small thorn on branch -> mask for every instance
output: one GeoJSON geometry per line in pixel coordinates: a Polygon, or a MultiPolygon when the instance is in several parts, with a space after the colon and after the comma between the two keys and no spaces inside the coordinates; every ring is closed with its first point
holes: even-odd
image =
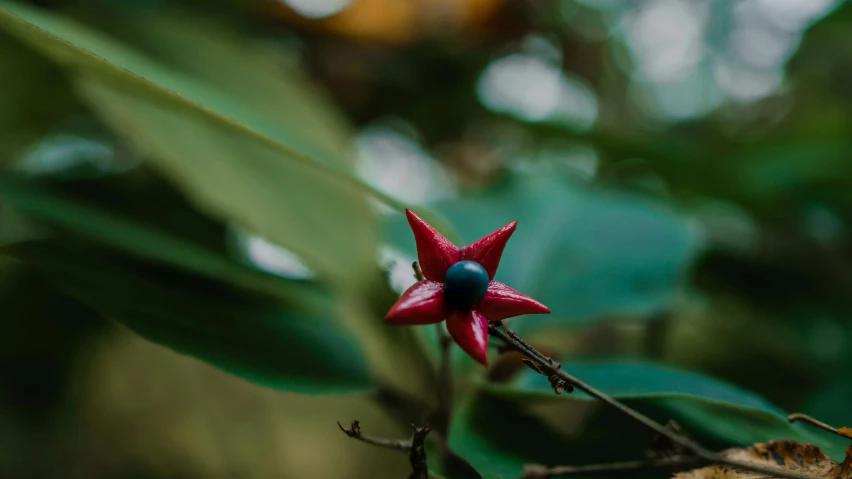
{"type": "Polygon", "coordinates": [[[571,394],[576,388],[571,382],[567,381],[561,371],[561,364],[546,356],[534,348],[512,331],[503,329],[503,323],[498,321],[489,324],[489,334],[503,340],[504,346],[517,351],[528,357],[522,359],[524,364],[543,376],[547,377],[550,384],[556,394],[560,394],[564,392],[571,394]]]}
{"type": "Polygon", "coordinates": [[[340,429],[349,437],[357,438],[361,436],[360,423],[358,420],[353,420],[349,429],[345,427],[338,421],[337,424],[340,429]]]}
{"type": "Polygon", "coordinates": [[[375,446],[398,450],[409,450],[412,446],[412,440],[398,440],[382,438],[378,438],[365,435],[362,433],[360,423],[358,420],[353,420],[349,428],[345,427],[338,422],[338,426],[347,436],[375,446]]]}
{"type": "Polygon", "coordinates": [[[537,364],[531,360],[526,358],[523,358],[522,360],[524,364],[530,368],[531,369],[540,374],[545,374],[537,364]]]}
{"type": "Polygon", "coordinates": [[[568,383],[555,374],[550,374],[532,360],[523,357],[522,361],[531,369],[542,375],[547,377],[556,394],[561,394],[562,392],[571,393],[575,390],[574,386],[568,383]]]}

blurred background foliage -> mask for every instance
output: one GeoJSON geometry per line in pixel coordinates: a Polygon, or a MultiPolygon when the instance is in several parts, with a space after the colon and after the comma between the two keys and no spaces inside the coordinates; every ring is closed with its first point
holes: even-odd
{"type": "MultiPolygon", "coordinates": [[[[414,242],[400,211],[411,206],[460,245],[519,219],[497,278],[551,306],[554,315],[511,320],[511,327],[593,384],[662,420],[675,417],[694,436],[717,448],[785,437],[821,444],[836,459],[842,452],[830,438],[784,423],[785,412],[804,411],[832,424],[852,426],[852,320],[852,139],[852,4],[839,0],[219,0],[213,1],[1,0],[0,10],[0,477],[141,478],[405,477],[406,457],[347,441],[333,422],[358,418],[372,435],[404,436],[409,422],[423,423],[435,402],[437,353],[434,327],[389,328],[380,319],[398,295],[413,282],[414,242]]],[[[451,478],[514,478],[526,462],[577,463],[637,458],[651,435],[578,395],[558,398],[514,356],[494,353],[487,373],[455,349],[457,408],[448,442],[459,461],[432,452],[433,470],[451,478]]]]}

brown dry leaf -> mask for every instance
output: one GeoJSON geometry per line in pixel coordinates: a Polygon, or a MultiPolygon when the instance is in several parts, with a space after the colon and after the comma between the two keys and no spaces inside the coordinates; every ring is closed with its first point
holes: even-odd
{"type": "MultiPolygon", "coordinates": [[[[789,471],[820,478],[843,479],[852,479],[852,445],[846,451],[847,458],[840,465],[833,461],[817,446],[786,440],[757,444],[745,449],[737,448],[723,451],[721,455],[726,458],[773,467],[780,467],[789,471]]],[[[725,465],[715,465],[675,474],[674,479],[772,479],[777,476],[771,476],[761,473],[757,473],[725,465]]]]}

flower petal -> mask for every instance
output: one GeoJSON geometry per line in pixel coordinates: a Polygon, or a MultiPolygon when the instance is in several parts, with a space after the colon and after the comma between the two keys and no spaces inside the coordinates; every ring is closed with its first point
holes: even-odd
{"type": "Polygon", "coordinates": [[[444,275],[449,267],[459,261],[459,252],[458,248],[427,223],[407,208],[406,215],[415,237],[419,262],[424,275],[428,280],[443,281],[444,275]]]}
{"type": "Polygon", "coordinates": [[[468,354],[483,365],[487,366],[488,321],[482,314],[477,311],[468,309],[469,310],[456,310],[452,312],[447,320],[447,328],[454,341],[468,354]]]}
{"type": "Polygon", "coordinates": [[[385,316],[385,321],[397,325],[420,325],[437,323],[446,319],[449,313],[444,301],[444,284],[427,280],[416,283],[406,291],[385,316]]]}
{"type": "Polygon", "coordinates": [[[529,297],[524,295],[504,284],[496,281],[491,281],[484,298],[474,307],[479,311],[490,321],[497,321],[516,316],[528,314],[548,314],[551,312],[548,307],[537,301],[529,297]]]}
{"type": "Polygon", "coordinates": [[[517,223],[516,221],[508,224],[481,239],[462,248],[460,252],[460,259],[476,261],[484,267],[489,274],[489,278],[493,279],[499,264],[504,249],[507,242],[515,230],[517,223]]]}

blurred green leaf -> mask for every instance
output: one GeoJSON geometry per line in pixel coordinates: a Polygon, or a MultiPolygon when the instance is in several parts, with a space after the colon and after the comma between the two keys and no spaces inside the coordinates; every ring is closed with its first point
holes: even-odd
{"type": "Polygon", "coordinates": [[[294,65],[261,49],[220,25],[205,23],[193,18],[160,14],[140,17],[137,13],[130,20],[140,32],[149,51],[172,67],[226,93],[245,107],[249,108],[265,122],[274,127],[282,142],[329,166],[351,171],[354,158],[352,141],[353,133],[333,105],[322,96],[294,65]]]}
{"type": "Polygon", "coordinates": [[[852,401],[852,383],[848,376],[836,378],[828,385],[814,393],[801,407],[801,412],[808,414],[835,427],[852,427],[852,401]]]}
{"type": "MultiPolygon", "coordinates": [[[[513,328],[524,332],[547,326],[565,324],[575,325],[615,315],[647,315],[669,307],[676,296],[682,279],[695,254],[695,240],[685,222],[659,204],[641,198],[615,192],[597,190],[551,175],[514,174],[498,186],[483,193],[441,203],[436,205],[454,224],[466,242],[472,242],[513,220],[518,220],[518,227],[506,248],[495,278],[549,306],[554,313],[549,316],[528,316],[513,323],[513,328]]],[[[388,236],[394,244],[416,258],[414,240],[404,218],[393,217],[388,226],[388,236]]]]}
{"type": "Polygon", "coordinates": [[[852,144],[848,141],[823,141],[806,142],[785,142],[780,144],[776,141],[760,147],[743,148],[743,152],[727,160],[738,168],[734,173],[742,191],[747,195],[764,200],[768,197],[794,194],[807,188],[822,187],[833,184],[836,179],[848,177],[851,171],[847,159],[852,150],[852,144]]]}
{"type": "MultiPolygon", "coordinates": [[[[455,411],[449,437],[449,446],[453,452],[465,459],[484,479],[516,479],[523,476],[523,466],[530,463],[563,464],[570,460],[576,449],[571,448],[571,442],[565,439],[531,415],[523,413],[517,405],[494,396],[484,394],[464,400],[455,411]]],[[[618,449],[626,448],[623,441],[618,449]]]]}
{"type": "Polygon", "coordinates": [[[114,127],[137,142],[140,147],[153,153],[153,160],[164,173],[182,186],[190,197],[217,215],[232,219],[251,231],[293,250],[323,275],[337,283],[359,285],[365,273],[374,269],[376,238],[375,218],[365,195],[373,190],[339,169],[315,162],[296,146],[288,144],[290,132],[266,120],[263,115],[219,90],[163,65],[81,25],[15,2],[1,1],[0,27],[34,46],[79,76],[75,79],[81,93],[95,110],[114,127]]]}
{"type": "Polygon", "coordinates": [[[81,107],[75,99],[72,88],[65,79],[61,78],[61,70],[48,61],[33,54],[31,50],[4,33],[0,33],[0,64],[4,70],[0,77],[0,147],[0,166],[17,156],[32,142],[37,140],[49,130],[58,119],[70,114],[81,107]]]}
{"type": "Polygon", "coordinates": [[[277,303],[236,291],[222,284],[169,268],[145,264],[102,248],[95,249],[77,243],[29,242],[7,247],[6,252],[37,266],[62,290],[109,318],[120,322],[144,337],[200,359],[259,384],[283,390],[309,394],[349,392],[371,388],[372,380],[357,341],[337,324],[322,316],[297,313],[277,303]]]}
{"type": "MultiPolygon", "coordinates": [[[[173,228],[169,229],[150,223],[139,222],[127,215],[108,210],[97,203],[79,199],[54,187],[10,175],[0,176],[0,197],[22,213],[43,223],[65,229],[95,241],[153,261],[184,269],[209,278],[223,281],[299,304],[308,309],[317,310],[331,302],[330,295],[313,282],[290,280],[262,272],[236,262],[222,253],[196,241],[184,238],[173,228]]],[[[87,184],[89,196],[93,194],[94,186],[87,184]]]]}
{"type": "MultiPolygon", "coordinates": [[[[512,385],[489,385],[484,387],[484,401],[499,405],[502,411],[475,411],[478,405],[468,404],[456,418],[449,442],[454,451],[469,461],[487,478],[519,478],[525,463],[587,463],[591,461],[610,461],[638,458],[643,448],[651,446],[646,432],[634,431],[632,421],[615,411],[603,408],[601,416],[590,418],[587,414],[573,422],[588,423],[577,428],[573,435],[562,435],[524,410],[544,406],[550,416],[559,417],[588,413],[590,407],[606,408],[580,392],[557,396],[544,376],[530,371],[520,376],[512,385]],[[487,417],[511,431],[525,431],[521,439],[536,443],[524,446],[518,443],[519,439],[495,435],[492,429],[499,426],[487,423],[487,417]],[[617,456],[607,455],[607,444],[618,444],[617,456]],[[517,414],[524,426],[512,423],[511,414],[517,414]],[[590,442],[579,446],[571,441],[590,442]],[[563,452],[580,447],[572,454],[563,452]],[[520,411],[503,411],[515,407],[520,411]]],[[[688,433],[706,443],[720,446],[747,445],[772,439],[786,438],[820,445],[830,453],[842,451],[842,444],[824,440],[788,423],[783,412],[764,399],[748,391],[709,377],[651,363],[627,360],[580,363],[564,363],[563,368],[591,385],[664,423],[671,419],[678,421],[688,433]]]]}
{"type": "Polygon", "coordinates": [[[289,311],[298,311],[302,314],[319,314],[355,335],[361,343],[371,370],[384,386],[391,387],[416,395],[427,394],[430,378],[420,349],[414,341],[412,329],[389,327],[378,320],[395,298],[377,284],[369,284],[364,288],[371,293],[351,297],[344,294],[336,295],[324,285],[310,280],[287,279],[265,273],[235,258],[226,243],[227,227],[195,210],[172,188],[142,170],[95,180],[57,181],[38,181],[10,175],[0,177],[0,199],[41,226],[52,227],[47,231],[56,242],[82,242],[96,249],[116,249],[141,261],[151,261],[264,295],[285,302],[289,311]],[[369,306],[375,301],[379,311],[373,311],[369,306]],[[338,307],[334,314],[328,312],[331,307],[338,307]]]}

